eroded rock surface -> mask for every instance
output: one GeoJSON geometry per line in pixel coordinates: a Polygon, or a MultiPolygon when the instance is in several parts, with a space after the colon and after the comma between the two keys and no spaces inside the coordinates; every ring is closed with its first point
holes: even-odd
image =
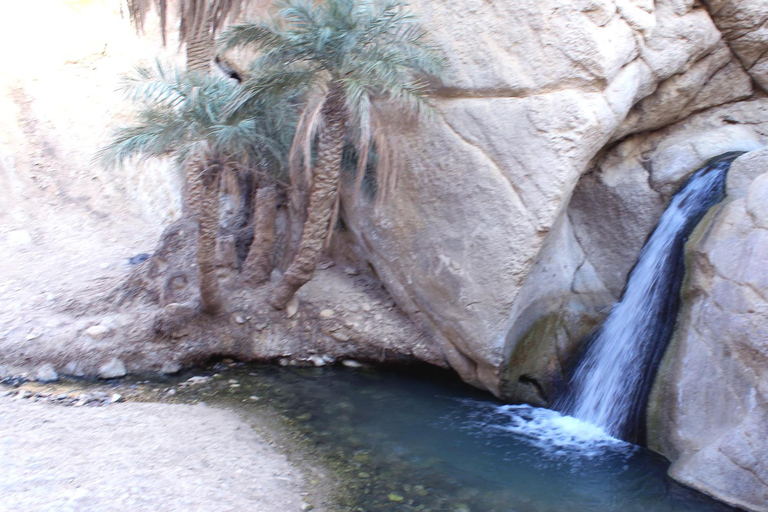
{"type": "MultiPolygon", "coordinates": [[[[688,247],[689,278],[684,291],[685,307],[679,320],[678,329],[660,371],[650,408],[651,446],[673,460],[669,473],[679,481],[741,507],[762,511],[768,510],[768,429],[768,330],[768,273],[765,268],[768,250],[768,172],[753,180],[746,192],[736,187],[731,194],[731,201],[718,209],[698,230],[688,247]]],[[[767,152],[763,151],[733,167],[730,181],[736,182],[760,169],[767,170],[761,163],[767,152]]]]}

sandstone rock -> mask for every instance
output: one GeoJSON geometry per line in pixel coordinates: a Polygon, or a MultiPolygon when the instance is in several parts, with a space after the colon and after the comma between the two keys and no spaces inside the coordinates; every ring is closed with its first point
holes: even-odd
{"type": "Polygon", "coordinates": [[[710,216],[709,224],[698,228],[689,245],[689,276],[684,294],[685,304],[675,336],[662,364],[649,408],[650,445],[671,459],[670,475],[682,482],[742,508],[758,511],[768,511],[768,430],[768,336],[764,330],[768,320],[768,275],[764,263],[768,258],[768,232],[763,228],[768,222],[768,209],[763,205],[768,193],[768,174],[763,174],[750,185],[746,196],[732,201],[710,216]],[[750,197],[755,198],[758,206],[750,211],[750,197]]]}
{"type": "Polygon", "coordinates": [[[764,90],[768,91],[768,27],[768,0],[705,0],[704,3],[707,7],[715,23],[734,52],[752,77],[764,90]]]}
{"type": "Polygon", "coordinates": [[[768,171],[768,147],[745,154],[734,161],[728,173],[726,186],[726,190],[729,199],[741,198],[746,196],[748,188],[757,177],[768,171]]]}
{"type": "Polygon", "coordinates": [[[35,372],[35,380],[45,383],[57,381],[59,377],[53,366],[49,363],[46,363],[38,368],[35,372]]]}
{"type": "Polygon", "coordinates": [[[85,330],[85,334],[95,340],[100,340],[104,338],[108,334],[110,330],[109,328],[103,325],[95,325],[90,327],[85,330]]]}
{"type": "Polygon", "coordinates": [[[97,373],[98,377],[102,379],[106,379],[119,378],[125,376],[127,372],[124,363],[115,357],[108,362],[99,367],[97,373]]]}

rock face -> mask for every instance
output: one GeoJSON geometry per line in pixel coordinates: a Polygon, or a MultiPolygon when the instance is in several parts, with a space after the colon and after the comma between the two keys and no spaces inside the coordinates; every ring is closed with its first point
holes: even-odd
{"type": "MultiPolygon", "coordinates": [[[[510,400],[547,405],[581,339],[618,300],[636,257],[671,196],[687,177],[710,158],[728,151],[755,151],[768,144],[768,102],[753,90],[753,81],[763,88],[764,3],[673,0],[493,1],[468,0],[461,2],[434,1],[418,3],[433,36],[446,52],[452,73],[437,91],[438,120],[430,124],[400,124],[393,137],[403,159],[397,193],[374,213],[372,198],[344,196],[345,219],[370,263],[402,309],[439,339],[446,360],[465,380],[510,400]]],[[[718,497],[759,510],[755,496],[768,488],[764,475],[748,476],[749,471],[685,464],[682,445],[672,440],[659,449],[674,460],[673,475],[718,497]]],[[[758,418],[752,414],[731,442],[747,446],[758,434],[746,431],[758,418]]],[[[754,177],[735,172],[728,188],[745,190],[754,177]]],[[[759,159],[754,152],[736,161],[734,169],[751,159],[759,159]]],[[[679,378],[662,371],[663,378],[680,386],[679,378]]],[[[765,340],[765,332],[754,331],[755,340],[765,340]]],[[[709,407],[713,423],[722,415],[709,407]]],[[[733,389],[753,389],[754,381],[733,389]]],[[[744,250],[740,268],[751,254],[744,250]]],[[[731,372],[722,378],[742,380],[731,372]]]]}
{"type": "Polygon", "coordinates": [[[768,0],[704,0],[712,16],[714,21],[733,51],[739,58],[743,66],[762,89],[768,91],[768,0]]]}
{"type": "Polygon", "coordinates": [[[430,125],[402,126],[395,137],[404,157],[397,194],[372,216],[370,201],[344,201],[347,218],[369,261],[405,310],[439,337],[446,359],[468,381],[502,395],[520,398],[507,382],[528,375],[519,372],[521,340],[547,317],[554,323],[546,328],[560,336],[532,367],[546,360],[547,374],[534,378],[539,394],[573,348],[570,340],[595,323],[616,299],[643,241],[661,212],[665,201],[684,177],[707,159],[697,148],[732,150],[746,142],[753,149],[764,142],[754,128],[711,118],[705,132],[691,135],[700,142],[676,141],[690,152],[678,162],[672,149],[651,163],[644,151],[667,144],[656,131],[688,118],[693,114],[751,96],[751,80],[722,37],[706,9],[690,1],[472,1],[463,2],[423,2],[418,5],[433,35],[450,60],[450,75],[437,93],[438,120],[430,125]],[[599,221],[607,219],[616,230],[606,229],[599,221]],[[654,167],[654,181],[649,182],[649,165],[654,167]]]}
{"type": "MultiPolygon", "coordinates": [[[[768,172],[754,179],[747,189],[733,187],[730,192],[730,201],[715,212],[689,243],[688,254],[689,276],[684,295],[686,306],[679,320],[678,330],[663,363],[650,408],[651,446],[674,461],[669,473],[677,480],[738,506],[753,510],[768,510],[768,397],[768,273],[765,268],[768,253],[768,172]]],[[[737,182],[767,169],[768,151],[763,150],[732,168],[730,182],[737,182]]]]}

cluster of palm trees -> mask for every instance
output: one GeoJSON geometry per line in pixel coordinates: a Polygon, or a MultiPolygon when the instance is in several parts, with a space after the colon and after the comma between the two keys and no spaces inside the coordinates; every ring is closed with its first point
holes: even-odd
{"type": "MultiPolygon", "coordinates": [[[[366,171],[373,167],[370,155],[376,155],[377,191],[381,198],[394,187],[395,177],[387,155],[380,110],[397,106],[402,112],[422,118],[430,115],[429,86],[439,78],[444,63],[437,49],[426,41],[425,34],[413,13],[398,0],[289,0],[275,7],[269,18],[229,26],[218,37],[215,51],[222,52],[244,46],[254,57],[242,81],[207,73],[194,59],[212,60],[214,51],[199,51],[200,41],[208,41],[213,49],[213,35],[231,13],[237,13],[243,2],[192,0],[182,3],[180,34],[187,44],[187,70],[172,70],[158,63],[154,68],[140,68],[126,80],[125,89],[137,106],[136,124],[118,130],[101,155],[106,162],[118,164],[134,157],[147,158],[173,155],[186,176],[185,214],[195,218],[199,227],[197,254],[202,312],[214,314],[221,309],[222,301],[217,280],[215,252],[219,225],[219,185],[228,174],[255,183],[254,239],[242,269],[245,280],[255,285],[267,282],[271,271],[278,189],[287,190],[295,216],[303,220],[302,236],[288,268],[270,290],[268,302],[277,309],[284,308],[299,288],[310,280],[338,216],[344,148],[354,149],[356,177],[350,184],[358,192],[366,171]]],[[[151,1],[137,0],[128,3],[135,21],[140,22],[151,1]]],[[[164,0],[157,0],[164,25],[166,5],[164,0]]]]}

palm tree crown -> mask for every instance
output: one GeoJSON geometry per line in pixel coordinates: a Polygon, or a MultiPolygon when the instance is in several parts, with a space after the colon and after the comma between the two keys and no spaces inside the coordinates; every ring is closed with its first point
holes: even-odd
{"type": "MultiPolygon", "coordinates": [[[[296,130],[289,160],[294,192],[294,206],[301,212],[309,183],[307,215],[296,256],[271,294],[270,303],[278,309],[284,308],[296,291],[311,279],[324,243],[330,237],[339,209],[339,193],[343,149],[349,139],[356,146],[358,158],[355,191],[359,190],[367,167],[369,150],[373,145],[381,153],[385,145],[377,109],[388,103],[395,103],[420,117],[430,111],[428,96],[429,79],[439,77],[443,63],[436,48],[425,42],[425,33],[414,16],[398,0],[286,0],[270,20],[233,25],[220,36],[222,49],[248,45],[259,53],[254,65],[258,72],[248,91],[256,97],[292,90],[307,90],[305,106],[296,130]]],[[[381,164],[388,158],[380,153],[377,189],[381,198],[394,188],[395,178],[391,167],[381,164]]]]}
{"type": "Polygon", "coordinates": [[[238,101],[243,87],[226,78],[168,68],[158,63],[154,68],[137,67],[134,73],[126,77],[123,88],[127,96],[137,104],[136,121],[133,125],[117,129],[111,141],[99,154],[100,160],[109,165],[117,165],[134,156],[142,159],[173,155],[181,168],[192,155],[199,154],[220,160],[223,165],[252,167],[266,162],[268,169],[281,169],[295,122],[295,110],[289,102],[250,101],[246,104],[238,101]]]}
{"type": "MultiPolygon", "coordinates": [[[[424,30],[413,13],[407,10],[405,4],[396,0],[373,1],[329,0],[322,2],[311,0],[289,0],[282,4],[270,20],[250,22],[231,26],[220,37],[222,51],[237,46],[249,46],[259,51],[259,58],[253,63],[262,78],[251,83],[251,93],[256,95],[289,89],[307,89],[313,92],[306,106],[301,124],[307,125],[305,130],[298,130],[293,154],[298,146],[307,148],[306,139],[313,139],[320,123],[310,121],[321,113],[325,101],[336,100],[361,158],[358,162],[358,169],[364,172],[369,147],[378,134],[375,99],[388,99],[420,117],[430,112],[429,91],[430,80],[440,76],[444,63],[437,48],[427,42],[424,30]]],[[[379,187],[383,192],[392,187],[379,187]]],[[[308,160],[309,156],[305,150],[303,157],[308,160]]]]}

